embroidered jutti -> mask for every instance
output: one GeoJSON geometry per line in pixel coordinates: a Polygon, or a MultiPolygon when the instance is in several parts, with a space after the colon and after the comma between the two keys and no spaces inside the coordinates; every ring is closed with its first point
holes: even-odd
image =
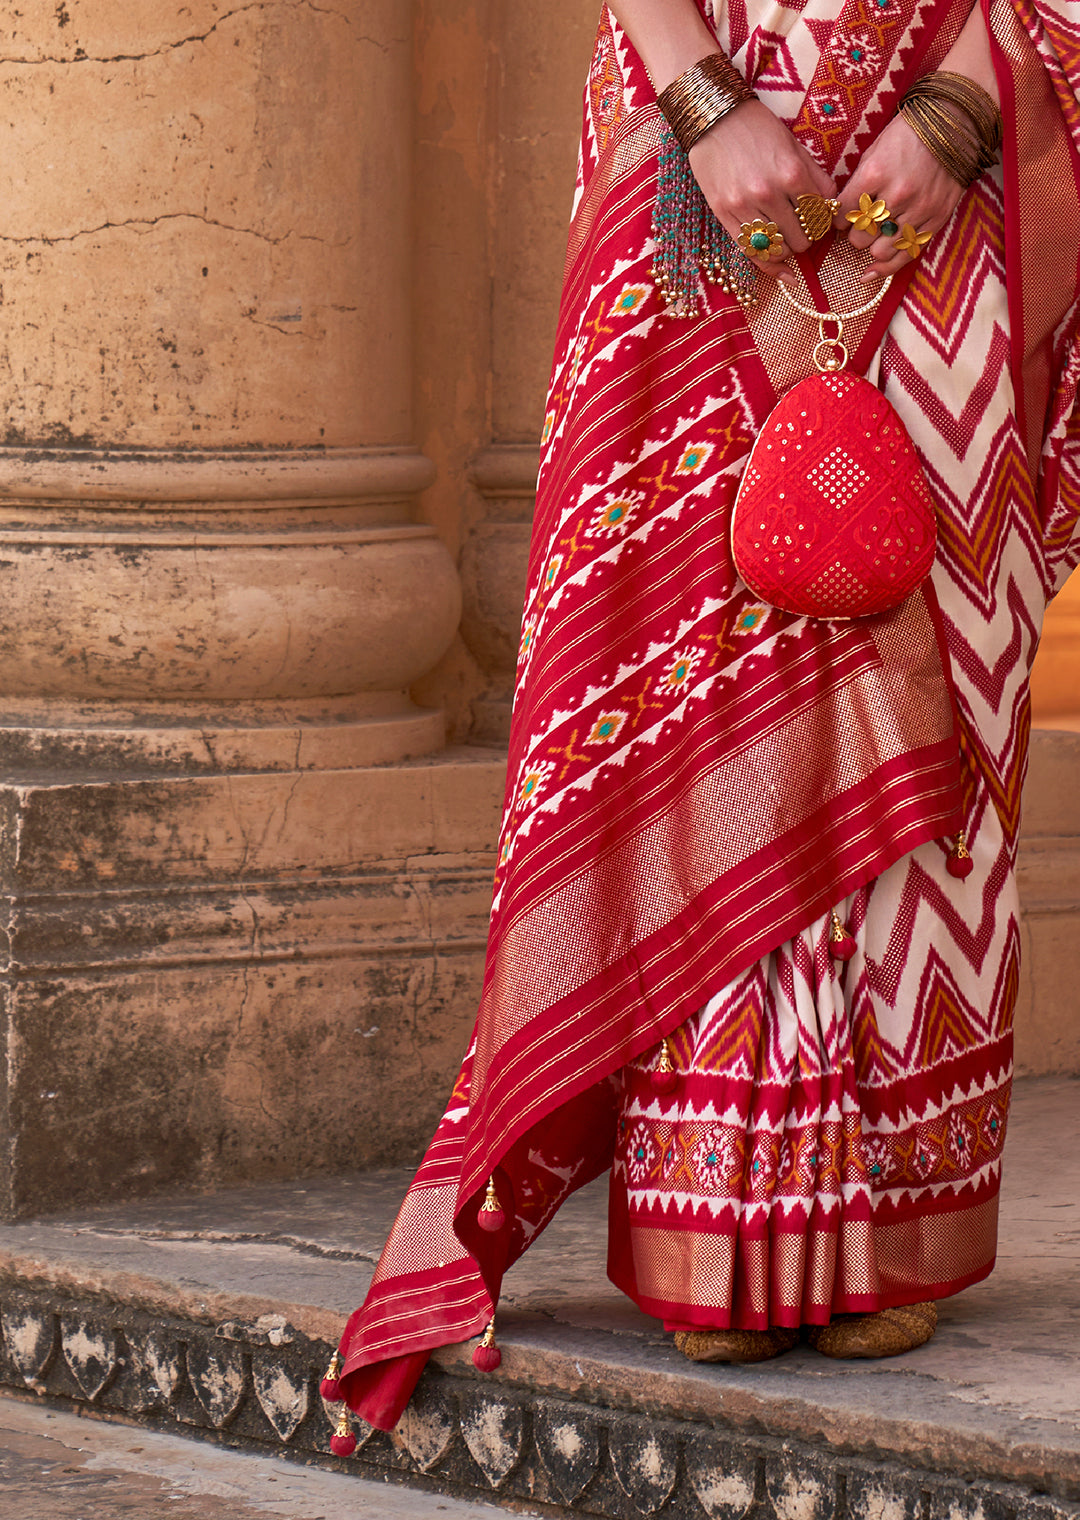
{"type": "MultiPolygon", "coordinates": [[[[792,1325],[955,1293],[993,1267],[1000,1160],[1008,1114],[1019,939],[1014,864],[1028,732],[1027,678],[1046,602],[1079,557],[1074,286],[1080,231],[1077,7],[994,0],[989,13],[1006,117],[1004,165],[967,191],[951,221],[877,311],[851,330],[854,365],[884,390],[914,439],[939,513],[939,552],[931,581],[894,612],[841,625],[794,618],[757,602],[736,577],[729,549],[730,510],[750,446],[779,393],[807,372],[814,333],[773,295],[747,315],[714,287],[699,319],[666,318],[649,272],[661,120],[641,61],[605,11],[587,87],[579,174],[547,412],[485,980],[476,1030],[448,1107],[342,1345],[344,1397],[373,1425],[395,1424],[432,1347],[481,1334],[493,1314],[502,1277],[575,1188],[611,1168],[610,1277],[640,1305],[673,1327],[792,1325]],[[950,841],[964,829],[975,867],[964,883],[947,871],[950,841]],[[678,1076],[671,1092],[657,1092],[650,1077],[666,1037],[678,1076]],[[857,941],[846,965],[828,950],[833,909],[857,941]],[[477,1218],[491,1178],[505,1222],[491,1232],[477,1218]]],[[[842,184],[912,79],[938,65],[966,20],[967,0],[809,0],[799,5],[733,0],[713,20],[720,41],[763,98],[842,184]]],[[[810,300],[848,310],[865,296],[850,247],[827,240],[799,263],[810,300]]]]}

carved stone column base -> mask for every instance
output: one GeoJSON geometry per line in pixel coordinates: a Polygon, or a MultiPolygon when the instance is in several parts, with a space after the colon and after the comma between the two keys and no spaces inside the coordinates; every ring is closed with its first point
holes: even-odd
{"type": "Polygon", "coordinates": [[[198,1187],[417,1160],[443,1108],[479,1000],[504,764],[488,750],[453,750],[406,765],[256,772],[25,778],[0,785],[0,877],[3,881],[0,999],[6,1060],[0,1079],[0,1201],[8,1218],[175,1186],[198,1187]]]}
{"type": "Polygon", "coordinates": [[[387,694],[287,702],[183,703],[144,704],[130,709],[114,703],[17,702],[0,698],[0,770],[112,771],[121,766],[146,771],[183,769],[188,774],[226,770],[265,771],[328,769],[385,764],[427,755],[442,748],[446,738],[443,712],[421,709],[400,694],[387,694]]]}
{"type": "Polygon", "coordinates": [[[502,444],[487,449],[473,461],[470,477],[485,501],[486,516],[472,528],[463,547],[461,563],[464,603],[461,629],[464,640],[487,676],[487,688],[473,705],[473,736],[477,742],[504,745],[508,738],[529,551],[539,455],[536,445],[502,444]]]}
{"type": "Polygon", "coordinates": [[[431,527],[412,520],[413,497],[433,478],[430,461],[409,450],[334,450],[174,456],[144,452],[69,454],[0,450],[0,759],[85,762],[229,764],[250,768],[383,763],[437,750],[445,738],[440,714],[422,712],[408,699],[408,687],[438,661],[453,637],[462,604],[458,578],[449,554],[431,527]]]}
{"type": "Polygon", "coordinates": [[[1018,872],[1021,907],[1021,979],[1015,1029],[1017,1070],[1020,1075],[1080,1074],[1080,1001],[1076,994],[1080,973],[1080,733],[1035,729],[1032,733],[1029,771],[1025,788],[1018,872]]]}

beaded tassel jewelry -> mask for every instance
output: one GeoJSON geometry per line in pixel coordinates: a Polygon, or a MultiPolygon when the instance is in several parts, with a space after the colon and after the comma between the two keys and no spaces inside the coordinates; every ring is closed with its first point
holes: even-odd
{"type": "Polygon", "coordinates": [[[756,271],[752,262],[737,246],[707,204],[690,167],[688,157],[670,129],[665,129],[661,140],[657,190],[652,229],[656,247],[652,272],[668,315],[689,318],[700,314],[703,277],[733,296],[745,310],[755,303],[754,286],[756,271]]]}
{"type": "Polygon", "coordinates": [[[703,255],[705,274],[711,283],[718,284],[725,293],[733,296],[744,310],[756,304],[755,285],[758,272],[753,262],[738,246],[736,242],[726,231],[710,209],[706,207],[703,255]]]}

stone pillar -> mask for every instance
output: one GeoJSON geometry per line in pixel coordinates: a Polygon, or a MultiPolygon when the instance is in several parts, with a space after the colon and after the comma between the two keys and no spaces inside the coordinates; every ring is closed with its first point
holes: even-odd
{"type": "Polygon", "coordinates": [[[1032,674],[1032,731],[1029,770],[1025,788],[1018,872],[1022,909],[1022,966],[1016,1025],[1016,1067],[1021,1074],[1080,1074],[1080,1003],[1074,993],[1080,973],[1080,655],[1080,575],[1074,575],[1049,608],[1032,674]]]}
{"type": "Polygon", "coordinates": [[[1080,729],[1080,574],[1074,574],[1047,610],[1042,638],[1032,674],[1032,721],[1039,727],[1080,729]]]}
{"type": "Polygon", "coordinates": [[[417,506],[436,471],[414,442],[411,0],[345,0],[330,9],[284,0],[230,10],[211,0],[125,8],[71,0],[13,20],[0,69],[10,126],[2,165],[0,388],[8,424],[0,468],[0,856],[5,925],[2,1208],[12,1215],[174,1183],[202,1185],[394,1159],[426,1142],[476,1005],[502,766],[497,757],[445,751],[442,713],[416,705],[409,688],[443,657],[458,624],[461,591],[451,554],[417,506]]]}
{"type": "Polygon", "coordinates": [[[1080,974],[1080,785],[1080,732],[1037,728],[1032,733],[1029,769],[1024,794],[1023,824],[1018,863],[1018,880],[1021,904],[1021,970],[1016,1025],[1016,1063],[1020,1075],[1080,1074],[1080,1004],[1075,993],[1080,974]]]}
{"type": "Polygon", "coordinates": [[[493,139],[491,237],[491,407],[489,436],[469,460],[469,478],[476,494],[469,505],[461,566],[466,601],[461,633],[483,672],[485,685],[473,704],[473,736],[482,743],[505,743],[508,731],[538,463],[538,447],[574,182],[574,168],[581,118],[581,96],[597,21],[598,8],[587,0],[566,0],[542,27],[527,7],[499,0],[491,5],[491,27],[498,41],[498,70],[492,86],[493,139]]]}

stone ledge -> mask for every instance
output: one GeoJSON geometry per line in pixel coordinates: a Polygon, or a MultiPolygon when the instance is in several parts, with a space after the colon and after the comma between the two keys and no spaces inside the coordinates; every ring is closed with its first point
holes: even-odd
{"type": "MultiPolygon", "coordinates": [[[[761,1367],[721,1368],[685,1363],[661,1328],[604,1282],[603,1184],[578,1193],[507,1279],[497,1318],[503,1365],[488,1378],[471,1366],[471,1345],[440,1349],[406,1418],[392,1437],[360,1427],[361,1445],[343,1470],[567,1514],[625,1517],[654,1514],[698,1520],[1080,1520],[1080,1375],[1072,1340],[1080,1304],[1080,1164],[1062,1143],[1080,1096],[1076,1081],[1019,1083],[1007,1156],[998,1268],[991,1279],[942,1304],[938,1337],[919,1352],[883,1363],[833,1363],[803,1348],[761,1367]]],[[[409,1174],[399,1170],[300,1183],[266,1184],[205,1197],[182,1195],[0,1227],[0,1383],[124,1418],[257,1447],[280,1440],[301,1461],[326,1462],[333,1411],[321,1407],[316,1386],[349,1312],[362,1295],[409,1174]]]]}
{"type": "Polygon", "coordinates": [[[281,961],[314,964],[328,959],[469,954],[484,957],[491,895],[492,860],[486,853],[454,863],[422,858],[411,869],[349,874],[327,872],[314,881],[222,880],[155,888],[149,884],[97,893],[40,894],[8,905],[2,896],[5,943],[0,953],[0,972],[22,979],[75,971],[98,972],[123,968],[243,964],[252,968],[281,961]]]}
{"type": "Polygon", "coordinates": [[[299,1332],[282,1313],[205,1325],[188,1320],[160,1319],[123,1307],[10,1288],[0,1295],[0,1382],[13,1389],[179,1433],[200,1434],[254,1449],[285,1446],[291,1455],[365,1476],[416,1483],[443,1492],[543,1505],[546,1513],[628,1519],[662,1513],[674,1520],[1000,1520],[1076,1520],[1080,1490],[1047,1474],[1044,1487],[1063,1486],[1067,1496],[1057,1498],[1030,1485],[964,1480],[961,1476],[727,1427],[723,1421],[695,1422],[666,1419],[537,1394],[532,1390],[429,1371],[399,1428],[390,1436],[356,1421],[358,1452],[345,1461],[332,1457],[329,1443],[338,1416],[317,1393],[330,1348],[299,1332]]]}

